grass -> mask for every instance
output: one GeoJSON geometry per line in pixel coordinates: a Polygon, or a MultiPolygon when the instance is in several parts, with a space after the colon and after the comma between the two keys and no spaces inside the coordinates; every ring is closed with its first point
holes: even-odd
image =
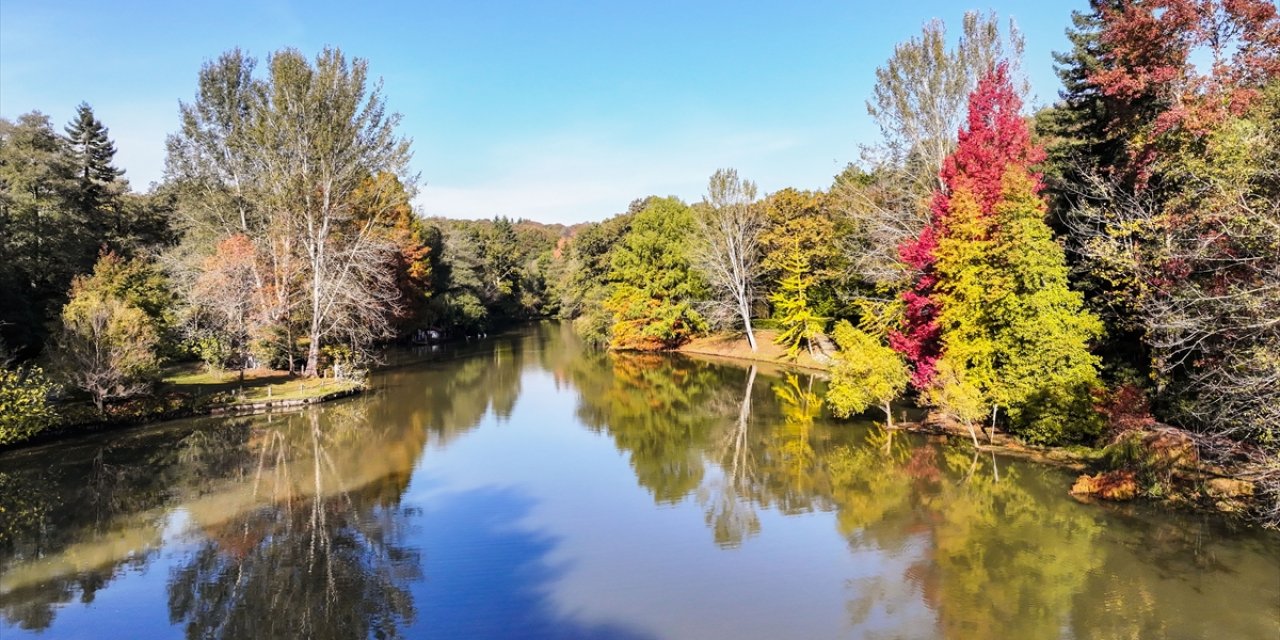
{"type": "Polygon", "coordinates": [[[287,372],[267,369],[246,370],[242,377],[239,371],[208,371],[198,365],[188,365],[173,369],[163,382],[164,390],[199,398],[217,395],[223,395],[233,398],[228,402],[217,403],[226,405],[249,404],[270,400],[275,401],[302,400],[321,397],[332,393],[350,390],[360,385],[354,381],[323,378],[305,378],[293,376],[287,372]]]}

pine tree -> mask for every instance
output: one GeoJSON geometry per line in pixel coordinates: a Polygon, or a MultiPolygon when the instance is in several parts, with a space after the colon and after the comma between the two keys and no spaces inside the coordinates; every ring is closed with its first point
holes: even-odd
{"type": "Polygon", "coordinates": [[[109,186],[125,173],[112,165],[116,151],[115,144],[108,138],[108,130],[95,116],[89,104],[82,102],[77,108],[76,117],[64,128],[74,159],[81,192],[80,199],[82,207],[87,213],[92,212],[104,204],[110,192],[109,186]]]}

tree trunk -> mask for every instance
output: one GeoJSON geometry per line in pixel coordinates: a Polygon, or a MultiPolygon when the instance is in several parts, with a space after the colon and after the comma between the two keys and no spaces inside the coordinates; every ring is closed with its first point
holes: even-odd
{"type": "Polygon", "coordinates": [[[303,375],[309,377],[318,377],[319,340],[313,338],[310,343],[308,349],[307,363],[304,370],[303,375]]]}

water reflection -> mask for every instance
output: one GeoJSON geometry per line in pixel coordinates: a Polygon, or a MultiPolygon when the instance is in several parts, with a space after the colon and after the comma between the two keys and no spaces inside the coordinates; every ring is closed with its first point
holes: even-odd
{"type": "Polygon", "coordinates": [[[1130,507],[1082,505],[1066,497],[1066,477],[1053,470],[856,423],[832,421],[824,410],[822,378],[664,355],[610,354],[586,350],[566,326],[549,323],[409,360],[375,377],[376,393],[301,413],[234,419],[197,420],[0,456],[0,624],[5,637],[43,630],[61,636],[312,637],[705,637],[731,633],[741,637],[1276,637],[1280,632],[1280,548],[1274,535],[1228,530],[1215,520],[1130,507]]]}
{"type": "Polygon", "coordinates": [[[419,553],[405,545],[399,501],[409,475],[402,473],[364,475],[351,466],[369,464],[360,456],[345,455],[359,439],[386,437],[362,417],[359,404],[328,414],[323,427],[319,411],[286,418],[288,424],[262,431],[248,449],[256,450],[257,464],[251,485],[254,496],[267,496],[266,503],[201,527],[197,548],[188,560],[173,570],[167,587],[170,621],[184,625],[188,638],[298,637],[312,638],[399,637],[401,628],[413,621],[415,610],[407,585],[422,576],[419,553]]]}

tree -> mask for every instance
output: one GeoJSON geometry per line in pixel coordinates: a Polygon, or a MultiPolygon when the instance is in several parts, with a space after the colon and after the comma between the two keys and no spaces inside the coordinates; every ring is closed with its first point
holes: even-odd
{"type": "Polygon", "coordinates": [[[565,281],[561,287],[562,295],[560,309],[561,317],[574,318],[574,327],[586,342],[599,346],[608,345],[612,314],[605,309],[605,302],[610,293],[608,280],[613,253],[630,229],[633,218],[643,207],[641,200],[637,200],[630,211],[612,217],[598,224],[589,224],[570,237],[568,251],[569,255],[565,270],[565,281]]]}
{"type": "Polygon", "coordinates": [[[69,142],[79,186],[78,199],[82,211],[94,221],[99,230],[105,231],[111,226],[103,223],[103,218],[111,212],[104,210],[110,199],[117,195],[119,187],[115,182],[125,173],[112,165],[116,151],[115,144],[108,138],[108,130],[95,116],[91,107],[83,101],[77,108],[76,116],[64,129],[69,142]]]}
{"type": "Polygon", "coordinates": [[[792,188],[785,188],[767,196],[762,203],[767,223],[761,235],[763,281],[776,287],[786,271],[786,265],[797,251],[807,263],[809,272],[813,279],[813,288],[809,293],[809,298],[820,314],[832,314],[837,304],[837,288],[846,260],[840,249],[840,237],[844,231],[837,222],[829,205],[829,198],[822,192],[799,191],[792,188]]]}
{"type": "Polygon", "coordinates": [[[712,300],[719,308],[728,309],[741,321],[752,351],[757,351],[757,346],[751,324],[752,308],[756,298],[756,287],[762,271],[762,257],[761,236],[767,223],[762,210],[756,203],[756,187],[752,182],[739,178],[735,169],[721,169],[712,174],[703,206],[696,207],[695,228],[694,263],[703,275],[713,294],[712,300]]]}
{"type": "Polygon", "coordinates": [[[924,392],[924,400],[932,407],[944,415],[963,424],[969,430],[975,449],[979,446],[975,424],[981,422],[984,417],[990,413],[988,397],[970,379],[967,368],[962,364],[958,364],[948,356],[944,356],[938,363],[938,370],[933,384],[924,392]]]}
{"type": "MultiPolygon", "coordinates": [[[[1015,165],[1006,173],[1003,197],[990,214],[984,214],[967,189],[952,194],[946,233],[941,234],[937,247],[935,299],[940,310],[937,320],[946,358],[963,384],[977,390],[986,407],[1005,407],[1009,426],[1015,432],[1037,443],[1076,440],[1096,434],[1100,423],[1092,405],[1094,392],[1101,386],[1097,378],[1098,358],[1090,353],[1087,345],[1103,332],[1099,320],[1083,310],[1083,297],[1068,287],[1065,256],[1044,221],[1045,203],[1035,190],[1032,177],[1015,165]]],[[[970,412],[958,412],[966,421],[970,412]]]]}
{"type": "Polygon", "coordinates": [[[250,361],[250,345],[255,326],[261,324],[261,311],[256,304],[254,273],[256,258],[253,242],[244,234],[235,234],[221,242],[215,254],[206,259],[202,270],[188,294],[188,300],[195,310],[190,328],[201,356],[208,365],[220,368],[233,365],[240,372],[241,378],[250,361]]]}
{"type": "Polygon", "coordinates": [[[383,231],[404,206],[401,191],[412,191],[412,177],[407,175],[408,143],[394,134],[399,115],[387,113],[380,85],[368,86],[365,60],[348,61],[337,49],[325,49],[312,62],[288,48],[269,57],[266,79],[254,79],[255,60],[234,49],[202,68],[196,102],[182,105],[183,129],[170,138],[167,173],[179,194],[180,210],[186,221],[186,252],[197,264],[227,237],[240,232],[254,239],[259,257],[252,271],[262,310],[292,371],[295,331],[305,334],[306,374],[318,375],[321,348],[340,343],[360,353],[374,340],[389,336],[398,295],[393,264],[396,250],[383,231]],[[372,179],[383,174],[397,179],[372,179]]]}
{"type": "Polygon", "coordinates": [[[881,145],[863,150],[862,166],[851,179],[837,179],[832,188],[832,203],[850,229],[844,237],[854,276],[874,285],[899,290],[913,273],[901,265],[898,247],[919,235],[930,219],[930,194],[941,186],[940,173],[955,144],[955,133],[963,121],[965,101],[977,82],[1000,58],[1020,59],[1024,39],[1011,22],[1007,37],[1002,37],[996,16],[969,12],[964,17],[962,33],[954,48],[948,49],[945,25],[937,19],[924,25],[921,35],[896,46],[892,57],[876,71],[877,82],[866,108],[881,130],[881,145]]]}
{"type": "Polygon", "coordinates": [[[46,336],[44,325],[63,306],[72,277],[91,268],[96,252],[96,239],[86,232],[88,224],[76,204],[77,184],[73,160],[66,141],[55,133],[48,117],[37,111],[20,116],[16,123],[0,119],[0,265],[0,294],[7,303],[0,306],[0,329],[7,344],[12,345],[20,356],[31,356],[38,352],[46,336]]]}
{"type": "Polygon", "coordinates": [[[1121,3],[1100,7],[1102,22],[1100,64],[1089,76],[1090,82],[1120,107],[1109,112],[1111,130],[1129,134],[1128,156],[1120,168],[1133,175],[1136,186],[1143,187],[1151,176],[1151,164],[1169,139],[1166,134],[1202,136],[1229,116],[1240,116],[1260,94],[1269,79],[1280,76],[1280,15],[1270,0],[1159,0],[1121,3]],[[1206,54],[1208,65],[1193,64],[1194,57],[1206,54]]]}
{"type": "Polygon", "coordinates": [[[110,281],[96,273],[92,276],[76,278],[72,285],[70,298],[62,313],[62,331],[59,336],[55,358],[60,374],[75,387],[89,393],[99,412],[103,411],[108,401],[130,397],[147,390],[158,372],[157,337],[155,330],[144,311],[126,300],[112,289],[110,281]]]}
{"type": "Polygon", "coordinates": [[[800,250],[798,241],[781,264],[783,274],[776,291],[769,297],[775,308],[775,312],[782,330],[775,339],[776,343],[787,347],[788,356],[794,359],[803,345],[812,349],[812,340],[822,333],[823,322],[813,311],[810,305],[810,292],[814,281],[806,254],[800,250]]]}
{"type": "Polygon", "coordinates": [[[1267,239],[1275,237],[1274,123],[1280,68],[1280,19],[1274,3],[1257,0],[1196,2],[1171,0],[1159,2],[1095,2],[1089,18],[1089,38],[1078,46],[1062,70],[1076,78],[1076,95],[1059,106],[1063,120],[1087,124],[1081,129],[1050,126],[1051,132],[1093,154],[1091,140],[1106,137],[1115,147],[1075,171],[1064,169],[1063,189],[1076,193],[1062,213],[1090,305],[1102,313],[1114,342],[1120,343],[1133,379],[1154,381],[1155,407],[1162,418],[1235,437],[1268,441],[1273,420],[1266,409],[1275,368],[1267,363],[1273,340],[1265,315],[1274,315],[1272,273],[1277,251],[1267,239]]]}
{"type": "Polygon", "coordinates": [[[899,246],[900,257],[916,275],[911,287],[902,294],[904,321],[902,330],[889,334],[890,342],[913,366],[913,384],[922,390],[928,386],[942,351],[940,328],[936,321],[939,309],[933,293],[938,277],[933,271],[939,237],[946,232],[953,194],[960,190],[972,198],[982,216],[990,215],[1002,195],[1002,180],[1011,166],[1025,172],[1043,158],[1043,152],[1030,142],[1030,133],[1020,114],[1021,102],[1011,82],[1007,65],[1001,63],[985,76],[970,95],[967,126],[960,130],[956,150],[948,156],[939,175],[944,188],[937,190],[932,198],[930,222],[917,236],[899,246]]]}
{"type": "Polygon", "coordinates": [[[1098,386],[1096,360],[1087,345],[1102,333],[1099,321],[1083,310],[1083,298],[1068,287],[1065,256],[1045,221],[1046,205],[1040,194],[1039,176],[1029,168],[1044,155],[1031,141],[1029,131],[1019,112],[1021,104],[1003,63],[982,79],[970,97],[968,121],[941,175],[946,188],[935,193],[932,221],[915,241],[903,247],[903,256],[922,274],[904,297],[906,311],[904,329],[890,334],[891,343],[914,363],[913,382],[923,391],[933,386],[938,360],[945,355],[956,376],[979,393],[986,406],[1007,408],[1006,417],[1012,430],[1034,441],[1052,442],[1095,434],[1099,422],[1091,406],[1091,395],[1098,386]]]}
{"type": "Polygon", "coordinates": [[[885,152],[899,164],[919,163],[915,174],[927,190],[943,186],[938,177],[946,158],[955,146],[953,134],[960,127],[966,101],[980,77],[1002,59],[1017,60],[1022,54],[1023,38],[1011,21],[1007,45],[1001,36],[998,22],[994,14],[984,16],[971,10],[964,15],[962,34],[954,49],[947,50],[945,23],[936,19],[925,24],[920,36],[899,44],[886,64],[876,70],[877,82],[873,90],[873,99],[867,101],[867,112],[881,128],[885,152]]]}
{"type": "Polygon", "coordinates": [[[873,405],[881,408],[885,415],[887,427],[892,427],[892,402],[901,396],[906,389],[910,379],[907,368],[900,355],[891,348],[867,333],[854,327],[848,321],[842,321],[836,325],[833,336],[839,348],[832,367],[832,381],[826,398],[834,415],[846,417],[864,412],[873,405]]]}
{"type": "Polygon", "coordinates": [[[694,303],[703,293],[705,285],[691,265],[687,243],[697,226],[690,208],[675,198],[653,198],[633,219],[630,229],[613,252],[609,279],[614,285],[604,308],[613,316],[611,346],[616,349],[653,350],[673,348],[706,328],[706,322],[694,307],[694,303]]]}
{"type": "Polygon", "coordinates": [[[268,169],[263,178],[265,189],[262,201],[268,211],[287,217],[291,234],[297,239],[306,269],[307,353],[304,373],[318,376],[321,345],[336,338],[359,348],[389,333],[387,311],[395,306],[394,276],[387,267],[390,248],[374,233],[377,222],[389,213],[387,206],[370,212],[368,203],[392,201],[377,198],[378,193],[365,193],[364,203],[355,199],[368,176],[384,172],[404,177],[410,155],[408,142],[395,136],[399,114],[387,114],[379,85],[366,95],[367,62],[359,58],[349,63],[340,50],[325,48],[311,64],[296,50],[285,49],[271,56],[265,97],[255,116],[255,141],[268,169]],[[352,215],[364,204],[363,221],[352,215]]]}

